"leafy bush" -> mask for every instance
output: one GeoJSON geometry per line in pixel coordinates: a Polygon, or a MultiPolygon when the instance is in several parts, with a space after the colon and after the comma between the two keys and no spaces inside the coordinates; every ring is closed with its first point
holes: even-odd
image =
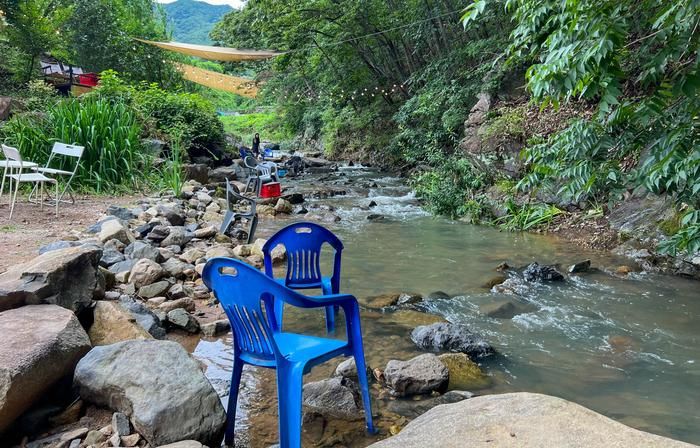
{"type": "Polygon", "coordinates": [[[476,222],[487,216],[489,212],[477,192],[484,187],[487,181],[486,175],[479,171],[466,159],[454,157],[446,160],[436,168],[418,175],[412,182],[417,195],[425,201],[427,206],[433,213],[454,218],[462,217],[468,214],[471,221],[476,222]]]}
{"type": "Polygon", "coordinates": [[[115,104],[104,100],[90,99],[86,101],[71,100],[59,102],[48,110],[46,114],[25,114],[15,117],[0,129],[0,138],[10,145],[18,147],[26,159],[42,164],[46,162],[54,142],[72,143],[86,147],[74,182],[78,185],[100,192],[107,192],[120,185],[129,185],[137,187],[145,182],[144,167],[148,161],[146,157],[141,151],[139,140],[141,129],[133,112],[122,103],[115,104]]]}
{"type": "Polygon", "coordinates": [[[144,125],[149,135],[156,135],[171,141],[175,135],[180,139],[184,148],[204,153],[207,149],[220,147],[223,143],[223,126],[218,118],[212,105],[206,100],[197,94],[189,93],[175,93],[164,90],[156,84],[143,83],[137,86],[130,85],[123,81],[116,72],[108,70],[102,73],[99,87],[89,94],[90,96],[108,100],[114,103],[124,103],[135,111],[139,119],[144,125]]]}

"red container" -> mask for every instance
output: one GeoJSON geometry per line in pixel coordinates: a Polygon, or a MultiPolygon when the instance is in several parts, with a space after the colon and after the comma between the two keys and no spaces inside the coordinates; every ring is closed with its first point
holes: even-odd
{"type": "Polygon", "coordinates": [[[85,73],[87,74],[82,74],[78,75],[78,80],[79,84],[89,86],[97,86],[99,80],[97,74],[93,73],[85,73]]]}
{"type": "Polygon", "coordinates": [[[260,193],[260,198],[273,198],[281,196],[281,187],[279,182],[271,182],[262,185],[260,193]]]}

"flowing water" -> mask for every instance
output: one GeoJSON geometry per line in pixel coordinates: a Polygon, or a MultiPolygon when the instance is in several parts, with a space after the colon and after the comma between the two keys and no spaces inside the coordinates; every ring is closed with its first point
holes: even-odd
{"type": "MultiPolygon", "coordinates": [[[[420,311],[381,312],[368,311],[363,314],[363,327],[368,364],[382,368],[389,359],[407,359],[418,354],[408,335],[413,327],[439,320],[433,314],[482,334],[497,348],[499,355],[480,363],[491,379],[490,386],[473,392],[480,394],[525,391],[545,393],[571,400],[634,427],[700,445],[700,284],[680,278],[637,273],[624,277],[613,275],[617,266],[626,262],[607,253],[583,250],[561,239],[534,234],[500,232],[496,229],[433,218],[421,210],[409,189],[397,179],[364,169],[342,169],[338,174],[310,176],[286,183],[299,191],[310,191],[329,181],[332,188],[347,190],[347,194],[305,203],[312,212],[314,205],[333,206],[341,221],[328,225],[344,242],[341,289],[361,298],[394,291],[416,292],[424,295],[441,290],[453,298],[426,302],[420,311]],[[517,267],[535,262],[565,266],[589,258],[596,271],[567,277],[565,283],[527,284],[517,295],[492,293],[484,284],[498,274],[494,269],[501,261],[517,267]],[[481,308],[506,299],[522,305],[522,312],[509,319],[491,318],[481,312],[481,308]],[[383,214],[384,220],[367,220],[369,214],[383,214]],[[370,200],[378,205],[368,210],[370,200]]],[[[231,365],[230,336],[217,341],[202,341],[194,353],[209,366],[208,375],[218,381],[226,381],[231,365]]],[[[249,369],[243,382],[251,393],[244,396],[239,415],[240,429],[257,423],[245,412],[262,378],[266,384],[275,376],[249,369]]],[[[285,324],[302,331],[323,331],[323,313],[307,314],[293,310],[285,316],[285,324]]],[[[297,217],[287,220],[269,220],[261,223],[261,237],[271,233],[297,217]]],[[[338,362],[331,362],[313,372],[311,379],[327,377],[338,362]]],[[[274,427],[274,402],[255,411],[269,414],[265,425],[274,427]]],[[[390,399],[375,393],[380,410],[390,399]]],[[[274,386],[266,388],[264,395],[274,394],[274,386]]]]}

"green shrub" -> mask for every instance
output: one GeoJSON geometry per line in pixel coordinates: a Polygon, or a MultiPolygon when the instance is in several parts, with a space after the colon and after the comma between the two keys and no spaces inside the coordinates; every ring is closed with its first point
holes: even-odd
{"type": "Polygon", "coordinates": [[[212,104],[197,94],[170,92],[161,88],[156,84],[143,83],[137,86],[127,85],[116,72],[109,70],[102,73],[99,87],[88,95],[116,103],[124,103],[134,110],[146,129],[147,134],[170,140],[176,135],[181,140],[183,147],[200,152],[223,145],[224,139],[223,125],[218,118],[212,104]]]}
{"type": "Polygon", "coordinates": [[[477,192],[486,185],[487,179],[486,175],[479,171],[466,159],[454,157],[446,160],[435,169],[425,172],[412,180],[417,196],[425,201],[426,205],[433,213],[454,218],[462,217],[469,214],[469,221],[476,222],[488,215],[488,209],[477,192]]]}
{"type": "Polygon", "coordinates": [[[18,147],[26,159],[42,164],[46,162],[54,142],[62,142],[80,145],[86,148],[74,181],[76,185],[102,192],[108,192],[118,186],[138,187],[145,182],[144,167],[149,161],[141,151],[139,140],[141,129],[134,114],[125,104],[93,99],[84,101],[72,100],[59,102],[44,114],[24,114],[15,117],[0,129],[0,138],[10,145],[18,147]]]}

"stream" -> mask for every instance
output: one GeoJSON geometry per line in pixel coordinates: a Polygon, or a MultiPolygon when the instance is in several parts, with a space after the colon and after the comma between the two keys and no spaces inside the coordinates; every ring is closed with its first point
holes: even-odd
{"type": "MultiPolygon", "coordinates": [[[[408,359],[419,354],[408,336],[415,326],[445,319],[481,333],[495,346],[500,355],[480,361],[491,382],[475,395],[521,391],[545,393],[574,401],[632,427],[700,445],[700,296],[698,283],[680,278],[634,272],[623,278],[615,274],[616,267],[630,262],[605,252],[587,251],[556,237],[536,234],[502,232],[492,228],[433,218],[421,209],[409,188],[402,181],[369,169],[345,167],[334,173],[306,175],[297,180],[283,179],[283,185],[306,194],[324,185],[347,193],[322,199],[308,199],[303,205],[314,213],[314,206],[333,207],[342,220],[324,224],[336,232],[344,243],[341,290],[362,298],[389,292],[415,292],[425,296],[439,290],[453,298],[426,302],[421,312],[408,310],[392,312],[363,311],[363,327],[366,357],[370,366],[383,369],[389,359],[408,359]],[[591,272],[569,275],[564,283],[530,284],[516,295],[491,292],[484,284],[499,274],[495,269],[502,261],[519,268],[537,260],[541,264],[560,264],[562,268],[589,258],[594,268],[591,272]],[[510,318],[491,318],[480,311],[484,306],[505,300],[523,304],[522,312],[510,318]],[[385,219],[367,220],[369,214],[381,214],[385,219]],[[378,205],[368,209],[371,200],[378,205]]],[[[268,446],[276,441],[276,412],[274,372],[246,368],[236,425],[250,446],[268,446]]],[[[208,377],[225,388],[232,362],[230,333],[227,337],[200,341],[193,354],[206,364],[208,377]]],[[[289,310],[284,319],[291,330],[323,334],[323,313],[289,310]]],[[[304,215],[293,215],[288,219],[262,219],[257,236],[265,237],[304,215]]],[[[304,380],[308,382],[330,376],[341,358],[318,367],[304,380]]],[[[365,446],[378,438],[363,436],[362,422],[352,422],[354,446],[365,446]]],[[[375,409],[385,410],[392,400],[376,386],[373,392],[375,409]]],[[[407,423],[380,416],[381,437],[387,437],[389,425],[407,423]]],[[[304,426],[307,433],[315,431],[313,422],[304,426]]],[[[338,434],[337,443],[348,444],[338,434]]]]}

